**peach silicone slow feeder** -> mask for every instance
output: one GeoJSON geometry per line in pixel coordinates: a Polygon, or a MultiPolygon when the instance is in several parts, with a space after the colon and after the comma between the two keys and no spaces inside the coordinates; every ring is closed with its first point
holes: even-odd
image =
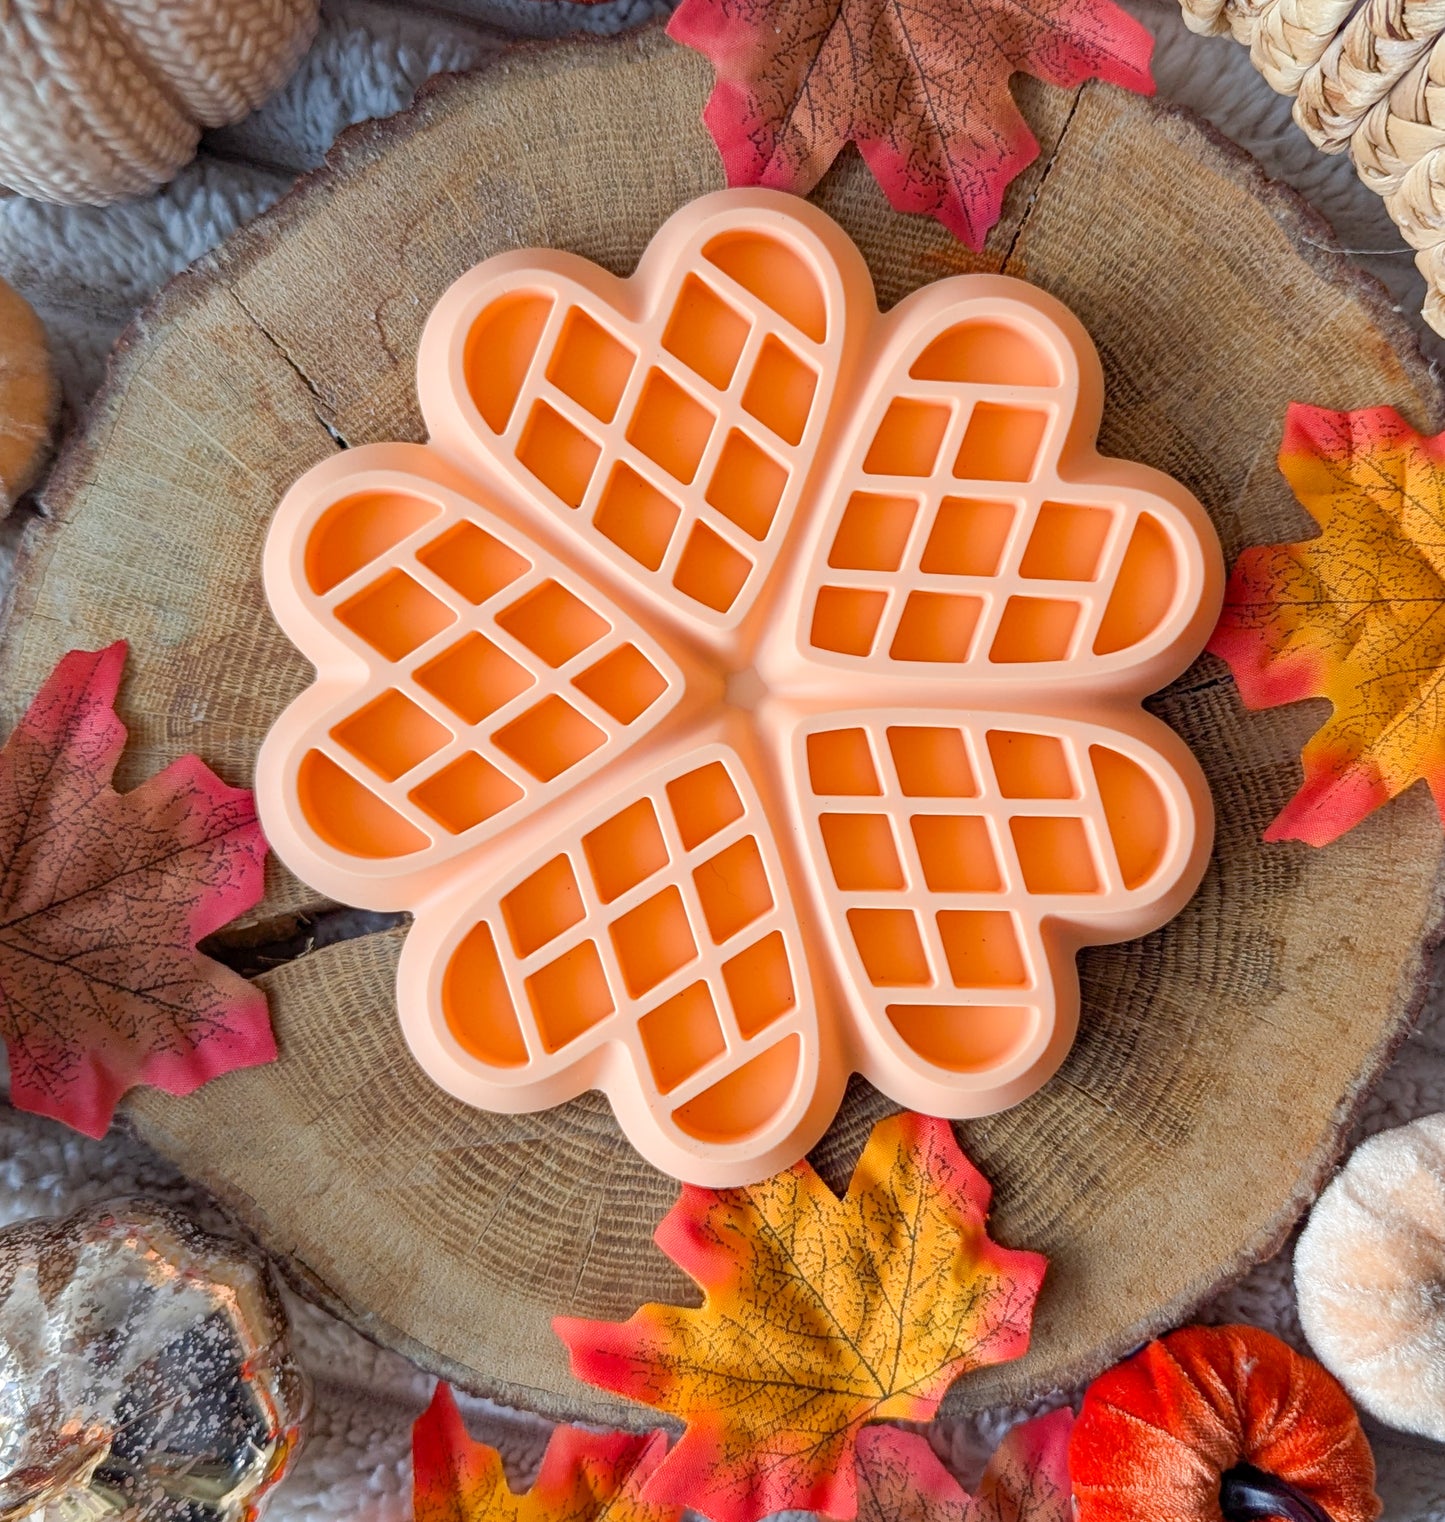
{"type": "Polygon", "coordinates": [[[1208,788],[1186,747],[1138,704],[1193,660],[1214,622],[1223,581],[1218,548],[1202,508],[1169,477],[1095,453],[1103,378],[1087,334],[1057,301],[1006,277],[938,281],[880,317],[863,259],[838,227],[807,203],[765,192],[723,192],[692,203],[666,223],[627,282],[566,253],[531,250],[494,257],[462,277],[439,302],[421,340],[417,382],[431,442],[350,449],[304,475],[280,504],[266,550],[266,587],[279,622],[319,672],[267,737],[257,769],[262,818],[277,852],[300,877],[343,902],[416,913],[397,974],[401,1022],[414,1055],[436,1082],[471,1105],[536,1110],[599,1087],[637,1149],[669,1174],[708,1186],[748,1183],[795,1162],[824,1131],[854,1070],[902,1104],[937,1116],[976,1117],[1020,1101],[1055,1072],[1077,1028],[1077,947],[1138,936],[1179,911],[1200,878],[1212,838],[1208,788]]]}

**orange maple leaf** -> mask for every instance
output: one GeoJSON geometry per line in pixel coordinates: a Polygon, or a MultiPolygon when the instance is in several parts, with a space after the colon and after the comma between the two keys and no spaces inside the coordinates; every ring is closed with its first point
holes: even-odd
{"type": "Polygon", "coordinates": [[[429,1407],[413,1425],[414,1522],[676,1522],[680,1510],[645,1502],[639,1492],[666,1448],[666,1434],[593,1433],[562,1425],[552,1432],[536,1481],[526,1492],[514,1493],[507,1482],[498,1451],[469,1437],[449,1386],[439,1384],[429,1407]]]}
{"type": "Polygon", "coordinates": [[[1032,1310],[1046,1267],[1042,1256],[1001,1248],[985,1232],[990,1186],[962,1154],[949,1124],[905,1113],[876,1125],[842,1200],[803,1162],[757,1186],[719,1191],[688,1187],[658,1228],[656,1242],[706,1293],[701,1309],[647,1305],[622,1324],[559,1318],[555,1323],[580,1378],[684,1418],[686,1433],[647,1482],[645,1497],[696,1508],[717,1522],[751,1522],[778,1510],[800,1508],[849,1519],[858,1511],[854,1444],[865,1423],[885,1419],[928,1419],[955,1378],[973,1369],[1020,1356],[1027,1348],[1032,1310]]]}
{"type": "Polygon", "coordinates": [[[1328,697],[1334,712],[1303,748],[1304,783],[1263,836],[1325,845],[1422,778],[1445,816],[1445,434],[1424,438],[1391,407],[1339,413],[1295,404],[1289,410],[1278,464],[1300,502],[1320,524],[1320,536],[1300,543],[1251,548],[1239,556],[1228,585],[1221,620],[1207,648],[1228,661],[1247,707],[1263,708],[1312,697],[1328,697]]]}

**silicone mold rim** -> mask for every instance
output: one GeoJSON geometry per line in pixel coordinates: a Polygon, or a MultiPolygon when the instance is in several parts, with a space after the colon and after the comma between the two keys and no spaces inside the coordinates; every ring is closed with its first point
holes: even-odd
{"type": "MultiPolygon", "coordinates": [[[[685,207],[660,232],[629,281],[554,251],[505,253],[461,277],[432,312],[419,350],[419,392],[432,434],[430,445],[365,445],[309,471],[282,500],[265,551],[266,588],[281,627],[316,663],[319,679],[272,728],[257,764],[262,817],[280,857],[310,883],[340,900],[418,912],[397,973],[407,1043],[433,1079],[464,1101],[503,1111],[543,1108],[595,1086],[606,1092],[633,1144],[664,1171],[705,1186],[748,1183],[796,1160],[826,1129],[853,1069],[913,1108],[962,1119],[1013,1105],[1048,1079],[1068,1053],[1078,1020],[1077,947],[1142,934],[1179,911],[1203,875],[1213,832],[1207,785],[1184,744],[1136,703],[1189,665],[1213,625],[1223,582],[1219,551],[1203,509],[1176,482],[1144,466],[1100,458],[1094,444],[1104,388],[1098,358],[1081,325],[1052,298],[1002,276],[951,277],[877,315],[866,266],[842,230],[808,204],[765,192],[721,192],[685,207]],[[563,681],[582,657],[568,657],[551,682],[606,737],[522,812],[432,839],[409,856],[365,862],[319,837],[298,800],[304,758],[387,692],[415,699],[432,643],[381,670],[373,649],[334,617],[345,596],[307,584],[309,537],[328,513],[367,494],[434,503],[439,511],[379,552],[390,566],[464,522],[483,525],[532,563],[527,574],[583,593],[617,639],[639,650],[664,683],[646,722],[616,726],[563,681]],[[441,985],[480,898],[499,899],[562,851],[585,878],[580,839],[686,760],[706,735],[728,747],[757,796],[765,877],[775,908],[787,898],[792,1008],[752,1044],[723,1002],[722,979],[695,902],[683,936],[710,967],[711,1019],[727,1028],[727,1062],[797,1039],[794,1077],[769,1114],[739,1137],[686,1130],[675,1113],[698,1073],[665,1087],[640,1031],[649,1013],[615,1007],[628,976],[610,921],[594,931],[614,1009],[551,1054],[531,1045],[522,1069],[500,1068],[464,1049],[447,1021],[441,985]],[[944,1009],[943,1003],[891,1004],[869,978],[841,887],[834,891],[803,750],[808,735],[837,725],[838,682],[881,756],[889,716],[916,730],[956,728],[976,761],[1003,730],[1067,736],[1075,791],[1036,805],[994,791],[971,807],[1018,891],[1026,853],[1013,821],[1037,814],[1051,830],[1083,830],[1090,870],[1108,877],[1118,844],[1087,770],[1094,743],[1137,758],[1163,801],[1166,838],[1145,890],[1115,893],[1110,908],[1037,892],[1009,931],[1032,969],[1026,984],[994,997],[1003,1015],[1037,995],[1036,1025],[986,1071],[945,1070],[908,1043],[891,1011],[944,1009]],[[1044,416],[1026,478],[989,478],[975,494],[1016,506],[998,567],[976,580],[984,636],[1006,619],[1010,600],[1051,589],[1077,604],[1068,659],[983,663],[981,634],[957,668],[933,657],[915,667],[880,648],[860,658],[809,644],[809,622],[857,486],[900,487],[897,477],[861,468],[901,390],[946,418],[937,458],[965,457],[970,419],[982,408],[1044,416]],[[518,459],[528,385],[560,352],[544,343],[577,313],[634,354],[611,420],[586,431],[603,441],[578,505],[591,512],[599,472],[637,468],[682,500],[697,501],[719,463],[718,435],[748,428],[789,471],[740,592],[726,611],[691,606],[533,481],[518,459]],[[726,398],[699,391],[714,412],[695,481],[674,484],[635,450],[626,406],[640,402],[654,373],[688,375],[645,343],[662,341],[709,238],[736,232],[778,238],[817,261],[825,316],[822,337],[797,349],[819,368],[793,449],[737,407],[738,374],[726,398]],[[1000,315],[1054,355],[1052,384],[1012,387],[911,377],[933,340],[1000,315]],[[550,324],[525,359],[512,415],[492,431],[470,389],[467,346],[498,300],[520,292],[546,297],[550,324]],[[1174,570],[1171,596],[1144,639],[1085,661],[1087,691],[1078,678],[1083,643],[1105,617],[1134,534],[1146,516],[1162,530],[1174,570]],[[1055,499],[1113,513],[1091,581],[1030,577],[1026,563],[1040,513],[1055,499]]],[[[937,532],[945,504],[928,505],[932,475],[901,482],[917,500],[908,553],[919,564],[885,595],[901,644],[913,590],[940,583],[917,556],[925,518],[937,532]]],[[[936,979],[943,964],[931,917],[944,898],[923,888],[911,866],[936,979]]],[[[896,850],[918,818],[895,797],[884,812],[896,850]]],[[[530,981],[538,953],[503,948],[504,977],[530,981]]],[[[400,788],[341,755],[358,785],[403,801],[400,788]]],[[[472,630],[506,641],[441,586],[427,583],[472,630]]],[[[753,384],[775,327],[741,348],[753,384]]],[[[993,916],[945,894],[957,920],[993,916]]],[[[374,558],[341,583],[342,593],[374,573],[374,558]]],[[[879,576],[855,577],[868,597],[879,576]]],[[[533,411],[550,398],[539,381],[533,411]]],[[[409,558],[407,578],[428,582],[409,558]]]]}

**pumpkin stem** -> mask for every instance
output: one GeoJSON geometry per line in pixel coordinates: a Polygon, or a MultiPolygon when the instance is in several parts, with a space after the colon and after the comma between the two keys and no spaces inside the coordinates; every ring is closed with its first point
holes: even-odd
{"type": "Polygon", "coordinates": [[[1260,1522],[1264,1519],[1282,1519],[1286,1522],[1334,1522],[1329,1514],[1315,1502],[1281,1478],[1242,1462],[1221,1475],[1220,1507],[1226,1522],[1260,1522]]]}

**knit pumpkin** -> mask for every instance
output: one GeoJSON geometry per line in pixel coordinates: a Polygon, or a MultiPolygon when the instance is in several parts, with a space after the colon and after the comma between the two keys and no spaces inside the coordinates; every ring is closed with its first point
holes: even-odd
{"type": "Polygon", "coordinates": [[[1262,1330],[1241,1326],[1192,1326],[1166,1336],[1101,1376],[1087,1391],[1070,1443],[1069,1466],[1074,1489],[1076,1522],[1220,1522],[1273,1516],[1300,1522],[1372,1522],[1382,1507],[1375,1493],[1373,1457],[1351,1403],[1336,1381],[1322,1367],[1262,1330]]]}
{"type": "Polygon", "coordinates": [[[46,447],[59,403],[59,390],[51,364],[45,333],[37,316],[21,296],[4,281],[0,279],[0,517],[34,483],[45,456],[46,447]]]}
{"type": "Polygon", "coordinates": [[[201,129],[240,120],[286,80],[315,33],[320,0],[0,0],[0,184],[44,201],[101,204],[150,190],[170,179],[195,153],[201,129]]]}
{"type": "Polygon", "coordinates": [[[1377,1135],[1363,1143],[1319,1199],[1295,1250],[1294,1270],[1301,1322],[1312,1347],[1362,1406],[1390,1426],[1445,1441],[1445,1201],[1445,1115],[1432,1115],[1377,1135]]]}

